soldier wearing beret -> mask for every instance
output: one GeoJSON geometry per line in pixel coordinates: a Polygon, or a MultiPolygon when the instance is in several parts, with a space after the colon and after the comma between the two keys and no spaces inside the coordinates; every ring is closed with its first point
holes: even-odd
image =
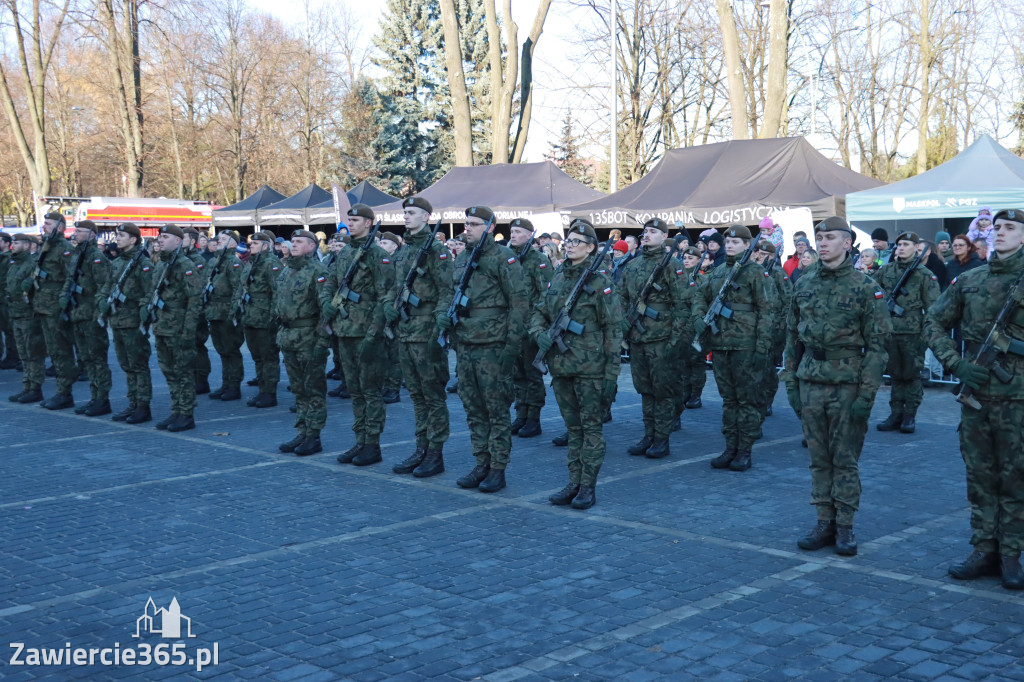
{"type": "Polygon", "coordinates": [[[443,448],[450,434],[450,419],[446,402],[445,385],[449,377],[448,354],[437,342],[436,315],[445,312],[443,301],[450,285],[453,259],[445,246],[434,238],[428,222],[432,211],[430,203],[422,197],[410,197],[403,201],[403,208],[407,246],[397,253],[395,264],[395,284],[384,297],[383,314],[388,324],[394,325],[401,369],[413,406],[416,445],[411,455],[393,468],[394,473],[404,474],[411,473],[418,478],[431,477],[444,471],[443,448]],[[417,257],[426,242],[430,245],[411,287],[409,301],[418,300],[415,306],[410,303],[406,306],[407,319],[402,319],[396,305],[410,270],[416,266],[417,257]]]}
{"type": "Polygon", "coordinates": [[[96,226],[92,221],[86,220],[77,223],[73,239],[74,247],[69,263],[69,274],[60,301],[60,308],[70,319],[80,364],[89,376],[90,402],[75,408],[75,413],[90,416],[99,416],[111,413],[109,394],[111,387],[111,374],[108,363],[109,339],[106,329],[97,325],[97,292],[110,283],[111,263],[96,246],[96,226]]]}
{"type": "Polygon", "coordinates": [[[267,408],[277,405],[276,391],[280,378],[280,352],[277,342],[277,320],[275,316],[275,299],[279,278],[285,268],[273,251],[274,235],[269,232],[256,232],[250,242],[250,256],[242,271],[233,299],[231,322],[243,330],[245,342],[255,364],[258,393],[246,402],[250,407],[267,408]]]}
{"type": "MultiPolygon", "coordinates": [[[[330,341],[330,349],[333,360],[333,369],[327,373],[327,379],[337,379],[341,381],[340,385],[336,388],[328,391],[327,395],[331,397],[347,398],[351,397],[347,390],[341,363],[339,346],[337,337],[331,334],[330,341]]],[[[346,233],[338,231],[328,241],[328,251],[321,262],[328,271],[333,271],[333,266],[342,250],[347,247],[351,240],[350,236],[346,233]]]]}
{"type": "MultiPolygon", "coordinates": [[[[210,335],[208,321],[201,309],[196,327],[194,371],[195,381],[195,393],[199,395],[210,393],[209,377],[212,371],[207,344],[210,335]]],[[[183,227],[184,239],[182,249],[182,255],[192,261],[205,286],[207,279],[207,265],[212,256],[205,248],[199,249],[200,242],[205,236],[193,227],[183,227]]],[[[217,244],[213,239],[212,244],[217,244]]]]}
{"type": "Polygon", "coordinates": [[[620,364],[622,309],[613,291],[611,277],[599,272],[593,276],[572,310],[572,320],[582,325],[582,334],[564,334],[563,339],[568,349],[565,354],[555,347],[548,330],[583,273],[597,256],[597,235],[592,225],[586,220],[576,219],[570,227],[565,241],[567,257],[533,309],[529,330],[539,349],[545,351],[555,397],[568,430],[568,454],[569,484],[548,499],[554,505],[570,505],[577,509],[587,509],[596,503],[596,482],[606,451],[602,424],[606,411],[614,398],[620,364]]]}
{"type": "Polygon", "coordinates": [[[993,218],[993,253],[986,265],[960,274],[927,312],[924,331],[937,358],[972,391],[971,400],[962,400],[959,434],[961,452],[966,468],[967,496],[970,504],[973,553],[949,569],[950,576],[968,581],[985,576],[1001,575],[1003,588],[1024,590],[1024,577],[1019,558],[1024,546],[1024,307],[1021,300],[1024,271],[1024,209],[999,210],[993,218]],[[1007,349],[998,356],[999,365],[1011,378],[1004,382],[993,372],[975,362],[979,349],[989,335],[1016,282],[1016,301],[1001,332],[1000,346],[1007,349]],[[948,331],[958,328],[967,350],[963,358],[948,331]]]}
{"type": "Polygon", "coordinates": [[[799,548],[812,551],[835,544],[838,555],[853,556],[858,551],[852,523],[859,504],[861,487],[858,466],[869,417],[887,358],[886,346],[892,328],[880,288],[873,280],[855,269],[849,252],[855,235],[846,221],[833,215],[817,225],[814,232],[821,263],[796,283],[788,317],[785,368],[787,398],[800,419],[809,450],[812,489],[811,504],[817,507],[818,522],[808,535],[798,541],[799,548]]]}
{"type": "MultiPolygon", "coordinates": [[[[698,409],[702,407],[702,393],[706,384],[707,372],[706,353],[695,349],[691,344],[687,344],[682,350],[682,359],[680,383],[680,392],[683,396],[684,405],[685,409],[698,409]]],[[[683,250],[681,257],[687,281],[687,288],[692,292],[698,291],[702,282],[703,274],[699,269],[702,253],[697,247],[690,246],[683,250]]],[[[692,330],[692,321],[689,322],[692,330]]]]}
{"type": "Polygon", "coordinates": [[[135,424],[151,421],[152,382],[149,364],[151,349],[149,338],[139,333],[139,310],[147,305],[152,292],[154,267],[144,250],[140,230],[134,223],[123,223],[116,228],[115,238],[120,254],[113,262],[108,282],[98,290],[96,297],[98,314],[111,328],[116,358],[126,377],[128,406],[113,416],[112,420],[135,424]],[[114,285],[119,282],[119,295],[110,301],[114,285]]]}
{"type": "Polygon", "coordinates": [[[32,276],[19,283],[19,290],[29,295],[35,315],[39,318],[46,350],[56,370],[57,393],[42,403],[46,409],[56,410],[75,407],[71,389],[79,373],[75,363],[71,322],[61,318],[60,298],[68,275],[68,263],[73,246],[64,238],[65,218],[61,213],[50,213],[45,216],[42,229],[44,237],[37,256],[37,265],[32,276]]]}
{"type": "Polygon", "coordinates": [[[11,234],[0,232],[0,332],[3,336],[3,342],[0,346],[0,352],[6,352],[0,363],[0,369],[13,369],[17,366],[19,359],[15,337],[10,318],[6,292],[7,276],[11,261],[11,252],[12,239],[11,234]]]}
{"type": "Polygon", "coordinates": [[[495,242],[493,236],[493,211],[486,206],[475,206],[466,210],[465,233],[468,248],[456,258],[449,289],[442,298],[436,320],[439,329],[452,331],[458,362],[458,392],[465,409],[476,465],[469,473],[456,481],[460,487],[491,493],[506,487],[505,471],[509,462],[511,447],[511,423],[509,411],[513,399],[512,368],[519,355],[526,328],[526,295],[522,269],[515,255],[510,249],[495,242]],[[482,242],[480,257],[467,287],[468,307],[455,326],[446,313],[475,247],[482,242]]]}
{"type": "MultiPolygon", "coordinates": [[[[538,350],[531,334],[524,338],[521,352],[513,367],[516,418],[512,423],[511,433],[522,438],[534,437],[541,434],[540,414],[545,402],[546,392],[543,376],[532,364],[538,350]]],[[[516,255],[523,270],[530,311],[540,301],[542,296],[548,289],[554,270],[549,258],[540,250],[531,248],[535,229],[531,221],[524,218],[517,218],[510,223],[510,236],[508,245],[516,255]]]]}
{"type": "Polygon", "coordinates": [[[36,263],[32,250],[40,244],[37,236],[26,234],[17,234],[13,236],[6,283],[6,297],[18,354],[23,364],[22,391],[9,397],[9,401],[25,404],[43,401],[41,389],[45,376],[45,348],[39,341],[42,336],[42,326],[40,318],[34,314],[28,294],[22,289],[22,282],[31,281],[36,263]]]}
{"type": "Polygon", "coordinates": [[[626,265],[619,289],[623,310],[629,310],[634,303],[644,303],[650,310],[641,320],[643,330],[623,319],[622,329],[630,350],[630,366],[635,389],[641,395],[644,427],[644,436],[628,450],[631,456],[645,456],[654,459],[670,455],[669,438],[676,422],[678,389],[676,382],[666,381],[662,372],[665,365],[673,362],[683,354],[683,347],[689,343],[684,332],[690,325],[690,309],[685,270],[673,260],[662,272],[645,301],[639,301],[640,293],[663,258],[667,249],[674,249],[674,243],[666,243],[669,225],[659,218],[652,218],[645,223],[641,237],[642,249],[639,256],[626,265]]]}
{"type": "Polygon", "coordinates": [[[280,451],[306,456],[322,451],[321,434],[327,419],[325,369],[329,344],[326,326],[334,312],[330,302],[336,290],[336,280],[316,257],[317,240],[314,234],[306,230],[296,230],[291,237],[290,255],[284,259],[285,269],[278,282],[275,303],[275,315],[279,321],[277,344],[281,350],[296,405],[295,437],[279,446],[280,451]]]}
{"type": "MultiPolygon", "coordinates": [[[[157,429],[179,432],[196,428],[193,415],[196,404],[194,377],[195,345],[195,330],[201,311],[202,279],[193,262],[182,254],[185,234],[178,226],[169,224],[161,227],[157,239],[160,245],[160,257],[153,274],[154,287],[163,280],[164,284],[160,296],[164,306],[152,311],[156,318],[151,327],[155,337],[158,363],[166,379],[171,399],[171,414],[156,424],[157,429]]],[[[141,308],[140,317],[144,325],[149,318],[148,304],[141,308]]]]}
{"type": "MultiPolygon", "coordinates": [[[[384,364],[384,374],[382,378],[382,399],[385,404],[392,404],[400,402],[400,391],[402,380],[402,371],[399,357],[398,344],[397,340],[385,336],[383,340],[386,356],[384,364]]],[[[378,245],[391,256],[392,263],[396,263],[396,255],[407,250],[402,247],[401,238],[391,232],[384,232],[378,234],[378,245]]],[[[399,287],[402,283],[396,276],[396,283],[399,287]]]]}
{"type": "Polygon", "coordinates": [[[762,236],[752,257],[764,270],[765,276],[764,283],[765,287],[774,287],[773,297],[775,301],[767,321],[771,330],[771,345],[761,385],[762,391],[762,406],[761,419],[772,414],[772,404],[778,389],[779,381],[777,368],[782,364],[786,333],[786,318],[792,293],[792,283],[782,267],[778,265],[776,249],[772,242],[762,236]]]}
{"type": "Polygon", "coordinates": [[[908,434],[916,430],[916,412],[923,399],[922,375],[926,345],[922,332],[925,313],[939,297],[940,289],[936,276],[921,263],[909,276],[899,291],[894,291],[915,258],[920,237],[914,232],[904,232],[897,237],[892,259],[879,270],[875,277],[887,299],[892,296],[895,305],[889,309],[894,333],[889,340],[887,374],[891,377],[890,415],[875,427],[880,431],[898,430],[908,434]]]}
{"type": "Polygon", "coordinates": [[[240,237],[232,230],[224,230],[217,236],[217,254],[206,270],[206,283],[203,296],[204,304],[203,313],[209,325],[210,338],[216,351],[220,355],[222,376],[221,386],[209,394],[210,399],[229,401],[241,399],[241,383],[244,377],[244,368],[240,349],[244,341],[243,328],[234,324],[232,318],[234,299],[241,283],[243,264],[235,251],[240,237]]]}
{"type": "Polygon", "coordinates": [[[352,402],[355,444],[337,458],[339,463],[363,466],[381,462],[380,437],[385,425],[386,413],[381,393],[386,357],[382,350],[384,319],[383,304],[388,292],[394,285],[394,268],[389,254],[377,244],[369,244],[364,255],[359,255],[367,241],[375,216],[370,206],[357,203],[350,208],[348,223],[352,243],[342,251],[333,267],[334,278],[340,284],[353,261],[359,256],[358,265],[350,283],[352,295],[344,298],[335,290],[328,315],[332,332],[338,337],[343,371],[352,402]]]}

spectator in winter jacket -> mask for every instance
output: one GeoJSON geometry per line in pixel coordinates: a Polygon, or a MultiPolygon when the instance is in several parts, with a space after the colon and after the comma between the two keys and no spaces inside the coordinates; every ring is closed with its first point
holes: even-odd
{"type": "Polygon", "coordinates": [[[993,251],[994,230],[993,226],[991,210],[987,207],[983,207],[979,212],[978,216],[972,221],[968,230],[967,235],[974,243],[979,239],[984,239],[986,242],[985,256],[978,255],[987,261],[987,255],[993,251]]]}

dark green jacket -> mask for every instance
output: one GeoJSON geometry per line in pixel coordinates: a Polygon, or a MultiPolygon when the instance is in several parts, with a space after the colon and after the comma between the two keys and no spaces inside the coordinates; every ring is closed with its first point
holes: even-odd
{"type": "Polygon", "coordinates": [[[528,300],[531,307],[537,303],[548,288],[548,284],[552,281],[554,268],[546,254],[532,247],[520,261],[524,276],[524,283],[527,290],[528,300]]]}
{"type": "Polygon", "coordinates": [[[410,319],[397,322],[396,335],[399,340],[405,342],[435,342],[438,331],[435,324],[435,313],[446,312],[442,300],[451,285],[451,275],[454,260],[444,244],[435,239],[429,225],[414,235],[406,233],[406,246],[394,254],[395,272],[395,284],[386,294],[385,299],[394,306],[409,271],[413,266],[425,240],[429,240],[431,245],[422,268],[412,285],[412,293],[421,300],[417,307],[409,306],[407,310],[410,319]]]}
{"type": "Polygon", "coordinates": [[[249,262],[244,265],[231,307],[233,315],[240,305],[242,297],[247,293],[249,298],[245,304],[241,322],[244,326],[254,328],[268,328],[275,327],[277,323],[274,308],[278,281],[285,267],[271,249],[267,248],[254,256],[250,256],[249,262]]]}
{"type": "Polygon", "coordinates": [[[60,314],[60,305],[59,300],[68,275],[68,260],[71,254],[72,246],[61,234],[49,245],[44,237],[43,245],[38,246],[39,267],[46,277],[40,276],[37,280],[39,288],[30,294],[34,311],[38,314],[51,316],[60,314]]]}
{"type": "MultiPolygon", "coordinates": [[[[724,301],[732,310],[732,316],[727,319],[720,315],[716,323],[721,331],[717,334],[706,332],[704,347],[713,350],[753,350],[760,353],[767,353],[771,350],[772,313],[778,302],[774,286],[765,287],[765,272],[762,266],[750,259],[739,271],[730,290],[725,294],[724,301]]],[[[693,303],[693,321],[704,317],[740,256],[727,257],[723,265],[713,269],[705,275],[693,303]]]]}
{"type": "MultiPolygon", "coordinates": [[[[157,320],[152,326],[153,333],[157,336],[172,336],[192,343],[201,310],[201,294],[204,283],[193,262],[182,254],[175,262],[168,274],[161,296],[165,307],[156,311],[157,320]]],[[[153,272],[153,286],[155,287],[167,269],[174,252],[160,252],[160,258],[153,272]]],[[[142,305],[148,305],[148,298],[142,305]]]]}
{"type": "MultiPolygon", "coordinates": [[[[645,316],[640,320],[646,332],[642,333],[634,326],[630,331],[626,340],[630,343],[646,343],[659,342],[671,339],[674,345],[691,342],[692,338],[684,340],[686,329],[689,325],[690,301],[686,271],[675,259],[671,260],[645,301],[648,307],[658,312],[657,319],[645,316]]],[[[638,298],[642,288],[664,255],[663,246],[642,248],[638,256],[626,264],[618,289],[623,311],[627,311],[638,298]]]]}
{"type": "MultiPolygon", "coordinates": [[[[24,293],[21,287],[22,282],[31,278],[36,264],[35,255],[26,251],[19,253],[10,253],[8,258],[9,266],[7,272],[6,289],[7,303],[9,307],[9,314],[12,319],[18,319],[32,317],[33,313],[33,306],[24,293]]],[[[136,326],[139,318],[136,314],[136,326]]]]}
{"type": "MultiPolygon", "coordinates": [[[[902,317],[891,314],[891,322],[895,334],[922,334],[925,313],[939,297],[940,289],[937,278],[922,262],[910,277],[905,285],[906,293],[897,294],[895,302],[906,310],[902,317]]],[[[911,261],[900,261],[895,258],[876,272],[875,279],[882,288],[886,298],[890,295],[909,266],[911,261]]]]}
{"type": "Polygon", "coordinates": [[[78,260],[80,254],[85,250],[77,280],[77,285],[83,290],[73,295],[77,305],[70,308],[70,317],[73,322],[88,321],[95,321],[97,317],[96,296],[101,289],[109,286],[111,270],[111,262],[101,252],[94,241],[90,240],[84,244],[76,246],[70,258],[68,280],[72,278],[75,273],[71,272],[78,260]]]}
{"type": "MultiPolygon", "coordinates": [[[[152,292],[154,267],[148,255],[142,255],[134,269],[130,272],[122,286],[121,292],[125,297],[124,302],[115,302],[108,316],[109,326],[113,329],[128,329],[137,328],[139,324],[139,310],[148,304],[152,292]]],[[[97,291],[95,302],[106,299],[110,294],[112,288],[141,246],[137,245],[123,252],[112,262],[110,276],[107,282],[97,291]]]]}
{"type": "Polygon", "coordinates": [[[203,310],[206,319],[212,321],[222,321],[230,319],[233,312],[233,303],[241,281],[243,264],[238,257],[234,249],[227,249],[225,254],[218,253],[210,266],[205,268],[205,276],[212,285],[213,289],[203,310]]]}
{"type": "Polygon", "coordinates": [[[288,257],[282,260],[285,268],[278,282],[274,309],[280,325],[276,340],[282,351],[307,351],[315,346],[326,347],[330,338],[319,330],[328,320],[331,309],[331,299],[337,287],[334,277],[312,254],[302,257],[288,257]]]}
{"type": "MultiPolygon", "coordinates": [[[[382,336],[384,320],[382,304],[389,292],[394,286],[395,273],[390,254],[377,244],[372,244],[360,260],[349,287],[360,296],[358,301],[345,300],[334,294],[331,305],[338,312],[333,315],[332,326],[334,334],[341,338],[376,338],[382,336]],[[349,314],[343,319],[341,309],[349,314]]],[[[332,293],[337,294],[337,289],[354,259],[368,237],[355,239],[339,253],[331,271],[335,285],[332,293]]]]}

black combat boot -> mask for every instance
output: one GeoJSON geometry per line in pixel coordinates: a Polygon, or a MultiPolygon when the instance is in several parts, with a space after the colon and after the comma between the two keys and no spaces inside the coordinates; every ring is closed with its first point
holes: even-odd
{"type": "Polygon", "coordinates": [[[405,474],[412,473],[420,464],[423,460],[426,453],[426,447],[418,445],[413,453],[399,464],[394,465],[392,469],[395,474],[405,474]]]}
{"type": "Polygon", "coordinates": [[[269,393],[259,393],[248,402],[249,406],[256,408],[267,408],[277,406],[278,402],[275,394],[269,393]]]}
{"type": "Polygon", "coordinates": [[[668,439],[662,439],[658,440],[654,440],[646,451],[645,456],[651,459],[659,459],[667,457],[670,453],[669,443],[668,439]]]}
{"type": "Polygon", "coordinates": [[[18,399],[18,403],[23,404],[28,404],[43,401],[43,395],[40,388],[35,389],[30,389],[22,393],[18,399]]]}
{"type": "Polygon", "coordinates": [[[581,485],[578,493],[571,503],[572,508],[580,510],[590,509],[596,502],[596,486],[587,486],[581,485]]]}
{"type": "Polygon", "coordinates": [[[681,422],[681,414],[676,417],[671,430],[672,432],[676,432],[680,431],[682,427],[681,422]]]}
{"type": "Polygon", "coordinates": [[[23,395],[27,393],[26,389],[20,392],[9,396],[8,400],[13,403],[17,403],[23,395]]]}
{"type": "Polygon", "coordinates": [[[322,446],[320,437],[318,433],[309,433],[299,445],[295,447],[293,451],[296,456],[308,456],[322,451],[322,446]]]}
{"type": "Polygon", "coordinates": [[[491,493],[496,492],[506,487],[505,474],[505,469],[496,469],[490,468],[486,477],[479,485],[479,491],[483,493],[491,493]]]}
{"type": "Polygon", "coordinates": [[[226,389],[226,387],[222,386],[220,388],[213,390],[208,393],[208,398],[215,400],[220,400],[226,389]]]}
{"type": "Polygon", "coordinates": [[[413,470],[413,476],[417,478],[428,478],[439,474],[445,472],[442,447],[433,449],[428,449],[421,463],[413,470]]]}
{"type": "Polygon", "coordinates": [[[250,387],[255,387],[259,385],[259,377],[255,377],[251,379],[246,381],[246,385],[250,387]]]}
{"type": "Polygon", "coordinates": [[[580,484],[569,483],[561,490],[551,495],[548,499],[551,504],[557,506],[565,506],[570,504],[576,496],[580,490],[580,484]]]}
{"type": "Polygon", "coordinates": [[[171,432],[180,432],[195,429],[195,422],[192,414],[184,415],[179,413],[178,417],[167,426],[167,430],[171,432]]]}
{"type": "Polygon", "coordinates": [[[400,402],[400,392],[398,388],[382,391],[382,402],[385,404],[394,404],[400,402]]]}
{"type": "Polygon", "coordinates": [[[836,544],[836,524],[835,520],[819,520],[814,528],[804,537],[798,540],[797,544],[800,549],[812,551],[836,544]]]}
{"type": "Polygon", "coordinates": [[[365,446],[362,444],[356,444],[351,448],[336,457],[338,462],[344,464],[348,464],[352,463],[356,456],[360,454],[365,446]]]}
{"type": "Polygon", "coordinates": [[[521,416],[517,416],[515,420],[512,421],[510,432],[513,435],[517,435],[526,422],[527,421],[526,417],[521,416]]]}
{"type": "Polygon", "coordinates": [[[457,480],[457,485],[463,488],[470,489],[477,488],[484,479],[488,476],[489,468],[479,464],[474,467],[472,471],[457,480]]]}
{"type": "Polygon", "coordinates": [[[565,432],[552,439],[552,444],[557,447],[567,447],[569,438],[568,432],[565,432]]]}
{"type": "Polygon", "coordinates": [[[975,549],[966,559],[949,567],[948,574],[955,579],[964,580],[973,580],[983,577],[1000,575],[1000,555],[996,552],[985,552],[975,549]]]}
{"type": "Polygon", "coordinates": [[[382,461],[382,454],[379,444],[364,444],[362,451],[352,459],[352,464],[358,466],[368,466],[382,461]]]}
{"type": "Polygon", "coordinates": [[[645,435],[640,441],[627,449],[630,456],[644,456],[653,444],[654,442],[653,437],[645,435]]]}
{"type": "Polygon", "coordinates": [[[194,383],[194,390],[196,395],[209,394],[210,392],[210,386],[208,380],[203,379],[201,380],[196,380],[194,383]]]}
{"type": "Polygon", "coordinates": [[[179,415],[176,413],[172,412],[169,416],[159,422],[154,427],[159,430],[167,430],[169,426],[179,415]]]}
{"type": "Polygon", "coordinates": [[[900,432],[906,434],[913,434],[916,430],[916,413],[912,412],[913,413],[904,413],[899,428],[900,432]]]}
{"type": "Polygon", "coordinates": [[[306,436],[302,433],[298,433],[295,437],[288,441],[279,445],[279,451],[286,453],[294,452],[295,448],[304,442],[306,436]]]}
{"type": "Polygon", "coordinates": [[[535,419],[527,419],[517,435],[521,438],[529,438],[541,435],[542,431],[539,420],[535,419]]]}
{"type": "Polygon", "coordinates": [[[41,406],[49,410],[59,410],[74,407],[74,401],[70,393],[57,393],[47,400],[43,402],[41,406]]]}
{"type": "Polygon", "coordinates": [[[111,414],[112,410],[109,400],[110,399],[105,398],[101,399],[96,399],[89,404],[83,414],[90,417],[101,416],[111,414]]]}
{"type": "Polygon", "coordinates": [[[234,385],[223,388],[220,397],[220,401],[229,401],[240,400],[242,396],[239,385],[234,385]]]}
{"type": "Polygon", "coordinates": [[[123,410],[113,415],[112,421],[122,422],[126,421],[129,416],[133,413],[136,407],[135,405],[130,405],[123,410]]]}
{"type": "Polygon", "coordinates": [[[1005,589],[1014,590],[1024,590],[1024,572],[1021,567],[1019,557],[1002,555],[1001,558],[1001,571],[1002,575],[1001,584],[1005,589]]]}
{"type": "Polygon", "coordinates": [[[836,529],[836,554],[843,556],[855,556],[857,553],[857,544],[852,525],[837,524],[836,529]]]}
{"type": "Polygon", "coordinates": [[[334,397],[344,399],[348,399],[351,397],[350,393],[347,389],[347,384],[343,379],[338,387],[328,392],[327,396],[334,397]]]}
{"type": "Polygon", "coordinates": [[[723,469],[728,468],[733,460],[738,454],[737,448],[733,446],[727,446],[724,452],[710,461],[711,467],[718,469],[723,469]]]}
{"type": "Polygon", "coordinates": [[[84,404],[74,407],[74,413],[80,415],[84,414],[87,409],[92,406],[96,399],[92,399],[84,404]]]}
{"type": "Polygon", "coordinates": [[[752,466],[751,451],[749,450],[745,450],[743,451],[738,451],[734,459],[729,464],[729,470],[740,472],[748,470],[752,466]]]}
{"type": "Polygon", "coordinates": [[[893,411],[884,421],[876,425],[876,429],[880,431],[893,431],[900,428],[903,418],[902,413],[893,411]]]}
{"type": "Polygon", "coordinates": [[[685,402],[685,407],[688,409],[698,409],[702,407],[702,400],[700,394],[692,396],[685,402]]]}

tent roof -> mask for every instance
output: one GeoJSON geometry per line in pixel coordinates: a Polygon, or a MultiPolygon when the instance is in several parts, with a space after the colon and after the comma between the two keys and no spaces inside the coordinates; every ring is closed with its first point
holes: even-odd
{"type": "Polygon", "coordinates": [[[668,151],[651,172],[627,188],[602,198],[568,207],[573,214],[587,218],[597,226],[631,226],[655,217],[692,226],[714,226],[732,223],[754,225],[775,209],[809,207],[815,220],[843,212],[843,197],[848,193],[881,185],[878,181],[842,167],[827,159],[803,137],[754,140],[736,140],[668,151]]]}
{"type": "Polygon", "coordinates": [[[241,201],[229,206],[213,211],[213,223],[218,226],[251,226],[255,224],[255,212],[259,209],[284,199],[284,196],[267,185],[262,185],[259,189],[241,201]]]}
{"type": "Polygon", "coordinates": [[[379,206],[397,201],[398,198],[384,192],[365,180],[352,187],[347,193],[351,204],[362,203],[372,207],[379,206]]]}
{"type": "Polygon", "coordinates": [[[852,220],[886,220],[901,219],[975,217],[982,206],[1002,207],[1024,204],[1024,160],[1000,145],[986,133],[954,158],[924,173],[890,185],[852,194],[848,198],[848,214],[852,220]]]}
{"type": "Polygon", "coordinates": [[[318,204],[333,201],[330,193],[313,183],[294,195],[258,210],[258,219],[261,225],[307,225],[306,210],[318,204]]]}
{"type": "MultiPolygon", "coordinates": [[[[434,209],[432,220],[442,219],[446,222],[463,223],[465,208],[475,205],[487,205],[495,211],[496,221],[507,222],[519,217],[529,217],[537,213],[551,213],[573,204],[603,196],[599,191],[587,187],[567,175],[550,160],[536,163],[508,164],[468,167],[454,167],[433,185],[417,194],[429,200],[434,209]]],[[[397,201],[374,208],[384,224],[402,224],[403,216],[401,202],[397,201]]]]}

